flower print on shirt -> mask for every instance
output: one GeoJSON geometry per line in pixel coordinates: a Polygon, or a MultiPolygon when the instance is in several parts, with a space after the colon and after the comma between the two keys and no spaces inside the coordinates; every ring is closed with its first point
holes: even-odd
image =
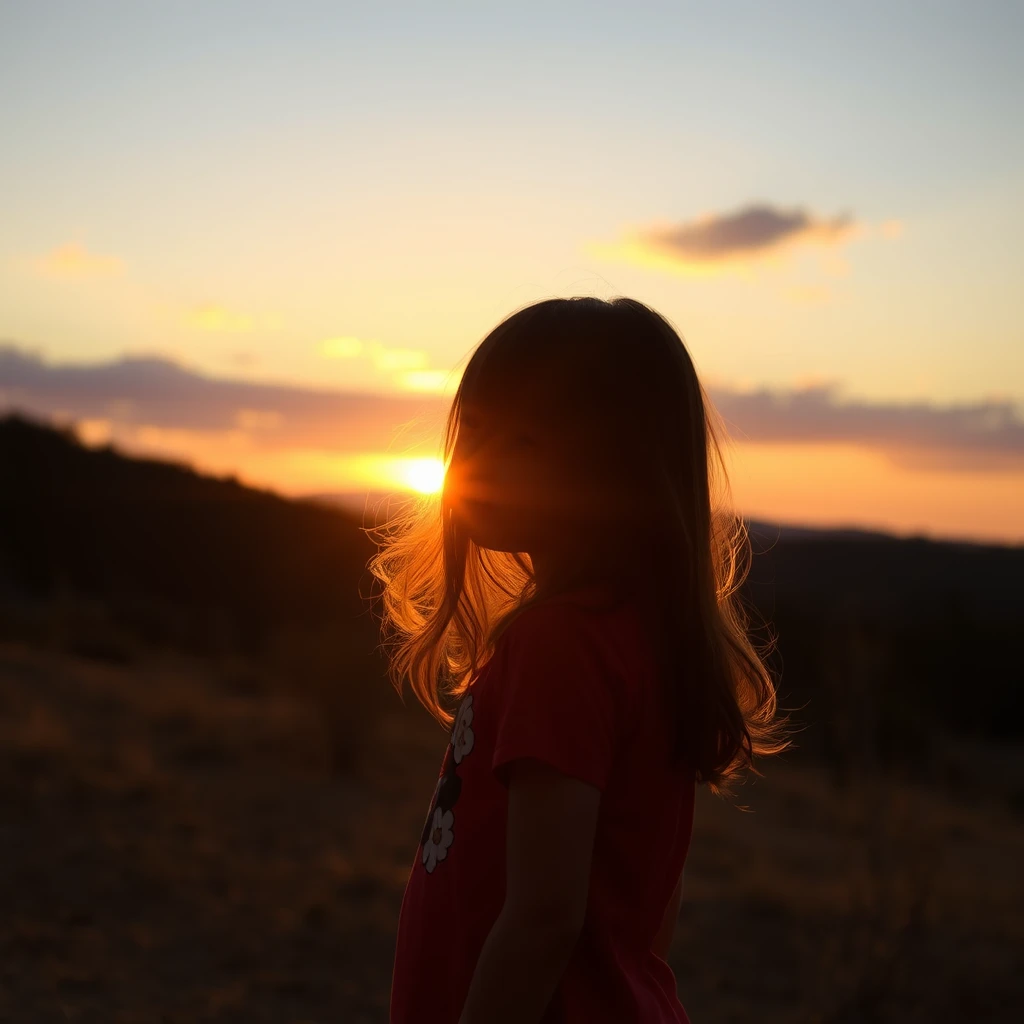
{"type": "Polygon", "coordinates": [[[423,846],[422,861],[428,873],[432,873],[438,861],[444,860],[447,855],[448,848],[452,845],[454,838],[453,828],[454,818],[452,810],[445,811],[438,805],[434,810],[431,826],[427,839],[423,846]]]}
{"type": "Polygon", "coordinates": [[[460,763],[463,757],[473,749],[474,735],[471,725],[473,718],[472,694],[468,694],[460,705],[452,733],[452,744],[455,763],[460,763]]]}
{"type": "Polygon", "coordinates": [[[458,799],[461,789],[462,781],[455,773],[455,765],[452,755],[452,748],[450,743],[446,751],[443,770],[438,779],[421,835],[420,845],[426,844],[434,825],[434,810],[440,808],[443,812],[451,811],[458,799]]]}
{"type": "Polygon", "coordinates": [[[430,807],[420,838],[422,850],[421,861],[428,873],[432,873],[438,863],[447,857],[448,851],[454,841],[454,807],[461,793],[462,779],[456,774],[456,767],[473,749],[474,735],[471,725],[473,717],[472,694],[467,694],[460,704],[445,752],[444,763],[431,800],[430,807]]]}

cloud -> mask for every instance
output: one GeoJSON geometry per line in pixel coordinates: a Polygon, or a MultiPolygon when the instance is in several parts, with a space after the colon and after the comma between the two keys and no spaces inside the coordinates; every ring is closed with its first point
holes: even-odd
{"type": "Polygon", "coordinates": [[[304,448],[343,452],[368,451],[405,451],[433,442],[440,427],[441,407],[436,396],[368,393],[273,384],[207,376],[159,355],[125,356],[114,361],[90,364],[47,364],[40,355],[9,345],[0,345],[0,411],[15,408],[64,421],[85,419],[96,422],[94,431],[105,421],[104,432],[116,440],[130,441],[140,431],[179,431],[240,433],[264,450],[304,448]]]}
{"type": "Polygon", "coordinates": [[[710,215],[666,229],[657,229],[639,234],[652,246],[665,248],[679,255],[681,259],[699,262],[716,261],[778,248],[797,241],[833,244],[850,233],[853,223],[849,215],[841,215],[831,219],[819,219],[800,209],[782,211],[767,205],[752,205],[731,214],[710,215]]]}
{"type": "MultiPolygon", "coordinates": [[[[40,356],[12,345],[0,346],[0,413],[15,408],[49,418],[84,421],[91,436],[129,444],[142,432],[150,439],[216,439],[287,459],[289,451],[332,453],[384,452],[406,456],[435,454],[449,400],[435,394],[384,394],[280,385],[203,375],[162,356],[134,356],[97,364],[47,364],[40,356]]],[[[840,398],[838,382],[811,377],[788,389],[708,385],[709,396],[725,422],[730,440],[740,444],[852,444],[877,452],[899,467],[911,470],[1016,472],[1024,471],[1024,406],[1008,397],[941,405],[924,401],[887,402],[840,398]]]]}
{"type": "Polygon", "coordinates": [[[326,339],[320,343],[319,354],[328,359],[368,361],[377,372],[394,376],[399,385],[409,391],[441,392],[449,381],[450,370],[428,368],[429,356],[424,350],[405,348],[391,348],[375,340],[366,341],[354,336],[340,336],[326,339]]]}
{"type": "Polygon", "coordinates": [[[123,261],[116,257],[102,255],[90,252],[78,243],[72,242],[55,248],[33,263],[36,273],[51,277],[74,278],[120,275],[124,268],[123,261]]]}
{"type": "MultiPolygon", "coordinates": [[[[664,223],[628,231],[622,241],[612,244],[594,243],[586,248],[595,255],[690,273],[711,274],[772,260],[798,246],[835,247],[868,230],[846,213],[824,218],[802,208],[784,209],[765,203],[753,203],[732,212],[712,213],[688,221],[664,223]]],[[[889,221],[883,232],[892,238],[899,222],[889,221]]]]}
{"type": "Polygon", "coordinates": [[[258,328],[267,329],[275,329],[281,326],[282,318],[274,313],[259,317],[249,314],[232,311],[215,304],[205,304],[187,310],[183,317],[185,326],[205,331],[218,332],[247,332],[258,328]]]}
{"type": "Polygon", "coordinates": [[[745,393],[725,388],[709,389],[716,408],[725,420],[732,440],[743,443],[846,443],[876,450],[902,469],[917,470],[962,471],[1024,471],[1024,405],[1006,398],[942,405],[921,401],[878,402],[860,399],[839,400],[839,382],[816,382],[790,390],[762,388],[745,393]]]}
{"type": "Polygon", "coordinates": [[[410,391],[435,392],[441,392],[445,390],[451,380],[452,374],[451,370],[435,369],[410,370],[400,375],[399,382],[404,389],[410,391]]]}
{"type": "Polygon", "coordinates": [[[320,354],[328,358],[337,359],[367,358],[376,369],[383,372],[406,371],[415,371],[425,369],[429,359],[428,354],[423,350],[403,348],[390,348],[375,340],[364,341],[351,335],[327,339],[320,344],[320,354]]]}

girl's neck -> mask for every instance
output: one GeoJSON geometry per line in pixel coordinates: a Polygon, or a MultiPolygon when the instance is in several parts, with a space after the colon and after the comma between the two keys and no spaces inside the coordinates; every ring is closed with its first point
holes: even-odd
{"type": "Polygon", "coordinates": [[[576,579],[583,574],[583,562],[578,554],[563,550],[557,551],[543,551],[535,550],[529,553],[533,571],[537,595],[544,596],[550,593],[558,592],[575,583],[576,579]]]}
{"type": "Polygon", "coordinates": [[[594,567],[592,562],[581,560],[560,560],[556,562],[543,559],[536,559],[531,555],[534,571],[535,589],[536,597],[543,598],[573,590],[608,586],[613,584],[612,574],[594,567]]]}
{"type": "Polygon", "coordinates": [[[624,594],[640,593],[647,589],[649,567],[639,549],[627,551],[607,543],[595,546],[601,554],[594,556],[592,547],[582,544],[574,548],[564,547],[529,552],[533,570],[536,596],[540,598],[570,590],[598,587],[624,594]]]}

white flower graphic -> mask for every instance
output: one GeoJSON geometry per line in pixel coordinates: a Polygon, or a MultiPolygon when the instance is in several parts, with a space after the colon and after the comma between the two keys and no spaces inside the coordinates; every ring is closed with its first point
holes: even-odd
{"type": "Polygon", "coordinates": [[[460,763],[463,757],[472,750],[474,742],[474,735],[471,725],[473,719],[473,694],[469,694],[461,703],[453,729],[451,741],[453,748],[453,753],[456,764],[460,763]]]}
{"type": "Polygon", "coordinates": [[[454,818],[452,810],[444,811],[438,806],[434,811],[432,826],[426,841],[423,845],[422,861],[428,873],[432,873],[438,861],[444,860],[453,841],[454,837],[452,830],[454,818]]]}

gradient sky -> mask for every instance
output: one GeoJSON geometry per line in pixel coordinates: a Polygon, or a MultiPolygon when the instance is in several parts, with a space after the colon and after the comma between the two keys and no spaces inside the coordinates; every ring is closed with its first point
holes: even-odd
{"type": "Polygon", "coordinates": [[[512,309],[555,294],[634,295],[674,322],[733,434],[731,493],[742,512],[795,523],[868,526],[937,536],[1024,540],[1024,133],[1020,130],[1022,3],[406,4],[34,1],[0,6],[0,347],[0,403],[81,422],[88,439],[171,455],[292,494],[389,486],[401,478],[400,459],[432,454],[445,401],[471,348],[512,309]]]}

